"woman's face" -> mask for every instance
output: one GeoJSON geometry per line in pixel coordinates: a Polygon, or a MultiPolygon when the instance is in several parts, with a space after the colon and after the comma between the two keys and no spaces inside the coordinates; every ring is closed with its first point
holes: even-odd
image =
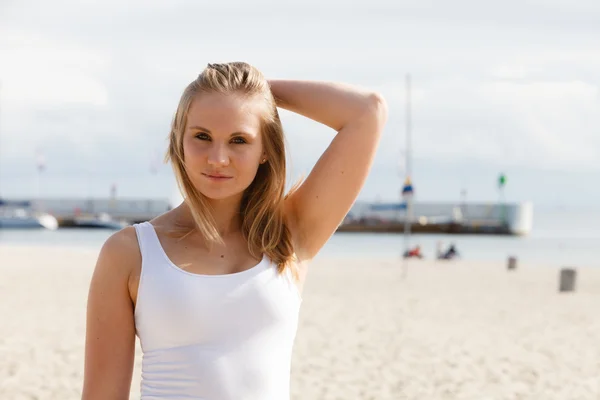
{"type": "Polygon", "coordinates": [[[242,197],[244,191],[254,180],[259,166],[264,157],[262,137],[260,130],[261,118],[266,109],[264,101],[257,97],[246,97],[236,94],[202,93],[193,100],[188,111],[187,123],[183,141],[184,161],[188,175],[196,189],[209,199],[218,200],[237,196],[242,197]]]}

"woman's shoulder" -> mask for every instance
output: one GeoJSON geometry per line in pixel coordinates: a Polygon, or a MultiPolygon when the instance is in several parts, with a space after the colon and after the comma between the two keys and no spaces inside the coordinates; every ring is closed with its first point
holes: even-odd
{"type": "Polygon", "coordinates": [[[127,226],[111,235],[104,243],[100,251],[96,265],[94,275],[99,277],[110,284],[120,287],[127,287],[130,298],[134,299],[133,295],[138,288],[135,284],[138,280],[141,273],[142,257],[140,248],[138,242],[136,230],[134,226],[127,226]]]}
{"type": "Polygon", "coordinates": [[[135,226],[129,225],[112,234],[104,243],[103,250],[106,249],[107,251],[122,250],[132,249],[130,248],[137,246],[137,236],[135,226]]]}
{"type": "MultiPolygon", "coordinates": [[[[134,225],[130,225],[114,233],[105,241],[100,254],[110,258],[117,257],[123,261],[119,263],[137,264],[141,264],[141,251],[139,246],[138,235],[134,225]]],[[[159,229],[167,227],[172,224],[173,216],[173,209],[148,221],[153,227],[159,229]]]]}
{"type": "Polygon", "coordinates": [[[127,226],[111,235],[104,243],[100,251],[98,262],[99,266],[101,265],[108,269],[112,269],[114,273],[120,274],[125,272],[129,274],[136,264],[141,263],[141,256],[136,231],[134,226],[127,226]]]}

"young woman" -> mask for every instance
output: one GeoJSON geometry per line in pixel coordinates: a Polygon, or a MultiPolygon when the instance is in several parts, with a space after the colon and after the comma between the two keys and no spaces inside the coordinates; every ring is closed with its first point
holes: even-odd
{"type": "Polygon", "coordinates": [[[178,207],[144,223],[125,228],[109,238],[101,250],[90,285],[88,302],[83,400],[127,399],[130,393],[136,334],[143,350],[141,399],[270,400],[289,400],[290,362],[308,263],[334,233],[355,200],[367,177],[387,116],[387,105],[380,95],[347,85],[306,81],[266,80],[254,66],[239,63],[211,64],[184,90],[172,124],[167,160],[171,163],[184,200],[178,207]],[[286,160],[283,130],[276,107],[287,109],[329,126],[338,132],[305,181],[285,195],[286,160]]]}

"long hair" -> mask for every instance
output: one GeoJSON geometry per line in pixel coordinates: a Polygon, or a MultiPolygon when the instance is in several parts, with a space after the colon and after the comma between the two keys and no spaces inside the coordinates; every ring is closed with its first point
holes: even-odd
{"type": "Polygon", "coordinates": [[[210,206],[205,196],[194,187],[185,169],[183,146],[183,137],[186,127],[189,108],[194,98],[204,93],[239,94],[250,97],[261,96],[266,103],[268,112],[262,114],[261,127],[262,140],[267,162],[260,165],[253,181],[243,194],[240,211],[242,218],[242,233],[247,241],[250,254],[256,258],[266,255],[277,265],[279,274],[289,268],[297,279],[297,271],[293,267],[294,251],[291,236],[284,217],[284,196],[286,172],[286,161],[283,129],[275,101],[266,78],[254,67],[242,61],[224,64],[209,64],[196,79],[186,87],[182,95],[173,120],[169,137],[169,145],[165,160],[171,162],[178,187],[191,211],[196,228],[208,243],[223,243],[210,210],[210,206]]]}

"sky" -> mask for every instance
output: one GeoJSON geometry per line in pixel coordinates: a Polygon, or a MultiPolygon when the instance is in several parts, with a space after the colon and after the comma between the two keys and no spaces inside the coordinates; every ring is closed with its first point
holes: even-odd
{"type": "MultiPolygon", "coordinates": [[[[342,81],[379,91],[388,101],[389,118],[372,170],[359,199],[369,201],[397,201],[406,171],[406,74],[411,74],[412,172],[416,201],[459,201],[464,190],[468,201],[498,202],[498,174],[507,174],[504,197],[509,201],[532,201],[537,205],[583,207],[600,205],[600,50],[600,3],[595,0],[507,0],[502,2],[413,0],[327,1],[308,0],[292,3],[262,0],[254,1],[64,1],[3,0],[0,4],[0,196],[12,198],[33,197],[106,197],[115,183],[119,197],[167,198],[176,190],[170,166],[161,163],[171,120],[184,87],[210,62],[245,61],[257,66],[267,77],[342,81]],[[45,170],[38,174],[36,162],[44,159],[45,170]]],[[[282,111],[290,162],[290,182],[309,172],[336,132],[298,115],[282,111]]]]}

